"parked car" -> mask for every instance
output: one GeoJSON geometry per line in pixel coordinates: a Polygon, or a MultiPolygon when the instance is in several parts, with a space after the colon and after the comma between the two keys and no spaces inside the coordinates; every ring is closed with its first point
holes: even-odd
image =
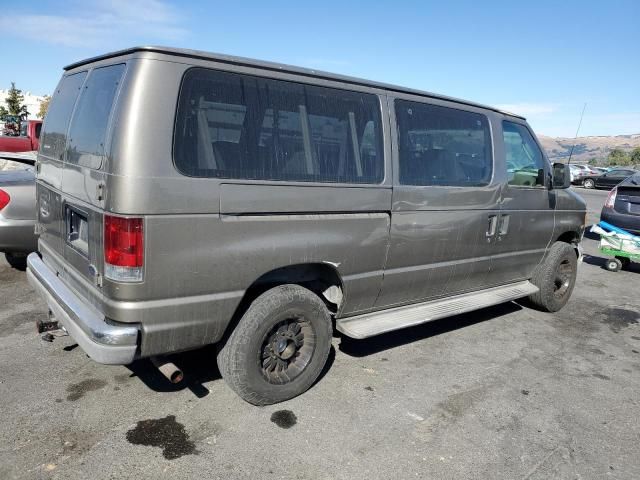
{"type": "Polygon", "coordinates": [[[638,171],[628,168],[618,168],[599,175],[590,175],[583,177],[582,182],[584,187],[589,189],[598,188],[605,188],[610,189],[638,171]]]}
{"type": "Polygon", "coordinates": [[[9,160],[20,163],[23,168],[9,171],[0,171],[0,252],[4,253],[7,261],[13,268],[25,269],[27,255],[37,249],[37,237],[34,232],[36,218],[35,197],[35,173],[32,165],[34,160],[26,156],[13,155],[0,152],[0,159],[9,160]]]}
{"type": "Polygon", "coordinates": [[[636,173],[624,180],[611,190],[601,212],[601,220],[640,236],[640,173],[636,173]]]}
{"type": "Polygon", "coordinates": [[[52,310],[55,319],[42,330],[61,325],[95,361],[123,365],[148,356],[171,381],[180,377],[163,355],[218,343],[218,366],[226,382],[246,401],[262,406],[292,398],[310,387],[322,371],[331,348],[332,322],[344,336],[363,338],[527,296],[536,307],[552,312],[564,307],[574,287],[586,209],[585,201],[569,189],[569,171],[563,163],[551,166],[524,118],[463,100],[301,68],[188,50],[147,47],[115,52],[68,66],[52,98],[39,153],[37,183],[39,251],[28,256],[28,278],[52,310]]]}
{"type": "Polygon", "coordinates": [[[37,151],[39,147],[39,142],[42,125],[42,120],[29,120],[21,123],[20,130],[20,134],[15,136],[11,135],[0,135],[0,152],[20,152],[37,151]]]}
{"type": "Polygon", "coordinates": [[[602,167],[595,167],[591,166],[593,167],[589,167],[592,172],[597,175],[603,174],[609,171],[607,170],[609,169],[602,167]]]}
{"type": "Polygon", "coordinates": [[[575,185],[580,185],[585,177],[591,173],[584,165],[576,164],[571,164],[569,165],[571,177],[571,183],[575,185]]]}

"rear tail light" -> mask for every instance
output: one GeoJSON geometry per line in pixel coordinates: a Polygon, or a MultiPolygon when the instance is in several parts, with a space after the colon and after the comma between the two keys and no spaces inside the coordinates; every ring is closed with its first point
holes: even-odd
{"type": "Polygon", "coordinates": [[[121,282],[138,282],[143,280],[144,254],[144,231],[142,218],[129,218],[104,215],[104,242],[105,276],[113,280],[121,282]]]}
{"type": "Polygon", "coordinates": [[[10,201],[10,197],[8,193],[1,189],[0,190],[0,211],[4,209],[9,203],[10,201]]]}
{"type": "Polygon", "coordinates": [[[615,189],[612,189],[607,198],[604,205],[607,208],[614,208],[616,198],[617,194],[617,188],[613,188],[615,189]]]}

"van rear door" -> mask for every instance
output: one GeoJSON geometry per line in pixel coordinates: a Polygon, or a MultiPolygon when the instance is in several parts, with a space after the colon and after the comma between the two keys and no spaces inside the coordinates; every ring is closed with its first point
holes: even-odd
{"type": "Polygon", "coordinates": [[[102,269],[103,259],[102,249],[103,207],[106,174],[103,170],[109,147],[109,125],[118,91],[125,69],[125,63],[98,67],[64,76],[53,98],[42,133],[42,145],[39,156],[38,192],[39,210],[38,214],[43,233],[41,237],[41,251],[51,250],[65,261],[65,267],[69,266],[83,277],[93,281],[102,269]]]}

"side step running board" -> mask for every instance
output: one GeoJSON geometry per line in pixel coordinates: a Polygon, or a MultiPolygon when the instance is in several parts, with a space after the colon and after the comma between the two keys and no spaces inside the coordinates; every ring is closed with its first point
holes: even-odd
{"type": "Polygon", "coordinates": [[[528,281],[518,283],[455,296],[423,303],[399,307],[336,320],[336,328],[342,333],[350,337],[358,339],[366,338],[376,335],[475,310],[506,302],[527,296],[537,292],[538,288],[528,281]]]}

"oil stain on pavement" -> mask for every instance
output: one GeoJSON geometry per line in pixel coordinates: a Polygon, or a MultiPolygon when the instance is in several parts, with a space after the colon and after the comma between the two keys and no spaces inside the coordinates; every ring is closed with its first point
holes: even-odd
{"type": "Polygon", "coordinates": [[[190,440],[184,426],[180,423],[176,422],[176,418],[173,414],[163,418],[145,420],[137,422],[136,426],[126,433],[127,440],[132,444],[157,447],[162,448],[162,452],[164,457],[169,460],[173,460],[181,457],[185,455],[197,454],[195,443],[190,440]]]}
{"type": "Polygon", "coordinates": [[[106,386],[108,384],[104,380],[94,379],[87,379],[78,383],[69,385],[66,390],[68,394],[66,398],[69,401],[76,401],[83,397],[87,392],[92,391],[98,390],[106,386]]]}
{"type": "Polygon", "coordinates": [[[272,413],[270,420],[278,426],[284,429],[288,429],[294,426],[297,422],[297,417],[292,411],[288,410],[280,410],[272,413]]]}
{"type": "Polygon", "coordinates": [[[638,323],[640,319],[640,314],[636,311],[628,309],[611,307],[602,311],[603,318],[603,322],[608,325],[614,333],[619,333],[622,329],[638,323]]]}

